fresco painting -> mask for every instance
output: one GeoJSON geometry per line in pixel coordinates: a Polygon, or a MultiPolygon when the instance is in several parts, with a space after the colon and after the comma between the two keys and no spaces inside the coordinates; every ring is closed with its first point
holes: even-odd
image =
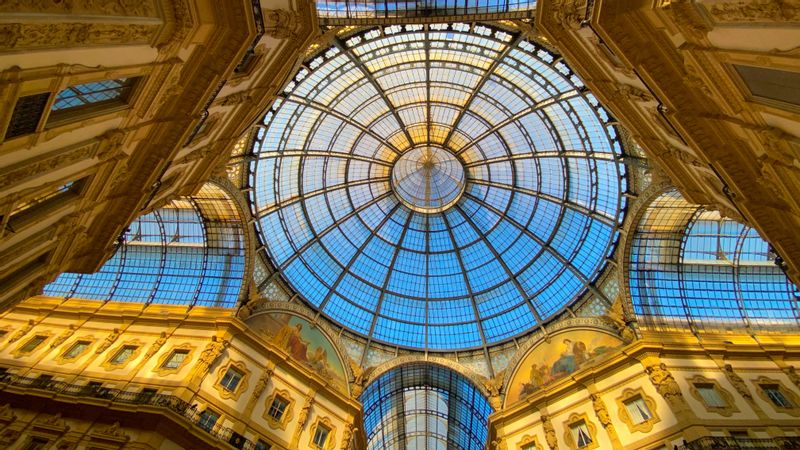
{"type": "Polygon", "coordinates": [[[540,389],[550,383],[566,376],[578,370],[595,364],[613,354],[613,350],[624,345],[619,338],[602,332],[587,330],[573,330],[551,336],[550,343],[542,342],[531,351],[523,360],[508,386],[506,398],[506,404],[510,404],[540,389]]]}
{"type": "Polygon", "coordinates": [[[246,321],[249,327],[263,337],[288,353],[290,359],[309,368],[338,388],[342,393],[347,393],[347,388],[344,368],[333,346],[318,328],[314,327],[305,319],[295,315],[286,313],[272,313],[253,316],[246,321]]]}

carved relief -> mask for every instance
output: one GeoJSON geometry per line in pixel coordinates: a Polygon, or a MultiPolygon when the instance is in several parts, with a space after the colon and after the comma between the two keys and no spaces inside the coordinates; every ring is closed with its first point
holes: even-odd
{"type": "Polygon", "coordinates": [[[586,19],[587,7],[587,0],[553,0],[551,3],[551,11],[555,19],[567,28],[575,30],[581,28],[586,19]]]}
{"type": "Polygon", "coordinates": [[[53,340],[53,341],[50,345],[51,349],[59,346],[75,333],[76,329],[75,325],[70,324],[68,329],[63,332],[53,340]]]}
{"type": "Polygon", "coordinates": [[[32,330],[35,325],[34,319],[29,319],[27,323],[20,329],[12,335],[8,342],[10,344],[18,341],[19,340],[32,330]]]}
{"type": "Polygon", "coordinates": [[[496,410],[501,409],[502,405],[501,393],[505,376],[505,372],[504,370],[497,373],[495,377],[490,379],[485,379],[484,386],[489,394],[489,404],[496,410]]]}
{"type": "Polygon", "coordinates": [[[253,391],[252,398],[257,400],[262,394],[275,371],[271,368],[267,368],[264,373],[259,379],[256,384],[253,391]]]}
{"type": "Polygon", "coordinates": [[[112,24],[72,23],[43,24],[38,23],[14,23],[10,24],[0,24],[0,51],[4,51],[20,49],[38,49],[62,47],[68,46],[130,44],[135,43],[147,43],[158,32],[159,26],[155,25],[129,25],[121,26],[112,24]]]}
{"type": "Polygon", "coordinates": [[[668,403],[674,407],[684,407],[684,400],[681,392],[679,386],[672,375],[667,369],[665,363],[657,365],[653,365],[646,367],[646,372],[657,391],[668,403]]]}
{"type": "Polygon", "coordinates": [[[717,3],[710,7],[709,12],[716,22],[795,22],[800,21],[800,1],[796,0],[751,0],[749,1],[727,2],[717,3]]]}
{"type": "Polygon", "coordinates": [[[96,435],[100,435],[105,438],[109,438],[113,440],[123,441],[127,441],[131,438],[125,434],[121,429],[119,422],[114,422],[113,424],[106,427],[102,427],[97,429],[93,434],[96,435]]]}
{"type": "Polygon", "coordinates": [[[98,347],[95,352],[97,354],[101,354],[111,346],[119,337],[121,333],[118,328],[115,328],[105,339],[98,347]]]}
{"type": "Polygon", "coordinates": [[[288,39],[295,35],[301,20],[296,12],[280,9],[262,9],[265,29],[265,34],[276,39],[288,39]]]}
{"type": "Polygon", "coordinates": [[[558,444],[554,427],[548,416],[541,416],[542,424],[545,434],[545,439],[548,445],[551,450],[558,450],[558,444]]]}
{"type": "Polygon", "coordinates": [[[723,371],[726,377],[731,384],[741,396],[749,401],[753,400],[752,396],[745,383],[743,379],[739,375],[734,372],[732,367],[730,364],[726,364],[723,369],[723,371]]]}
{"type": "Polygon", "coordinates": [[[0,12],[62,13],[94,15],[125,16],[156,17],[157,13],[152,0],[72,0],[68,1],[60,0],[39,0],[35,1],[25,0],[6,0],[0,4],[0,12]]]}
{"type": "Polygon", "coordinates": [[[800,387],[800,374],[797,373],[795,367],[793,366],[789,366],[789,367],[785,369],[785,372],[789,378],[796,386],[800,387]]]}
{"type": "Polygon", "coordinates": [[[344,427],[342,440],[341,443],[341,450],[347,450],[350,448],[350,444],[352,440],[353,434],[353,430],[354,426],[350,423],[347,423],[344,427]]]}
{"type": "Polygon", "coordinates": [[[162,331],[159,337],[153,342],[148,350],[144,356],[144,360],[148,360],[158,352],[163,346],[167,340],[167,332],[162,331]]]}
{"type": "MultiPolygon", "coordinates": [[[[308,420],[311,409],[315,402],[314,395],[315,394],[311,393],[306,395],[304,404],[300,411],[297,422],[297,424],[292,441],[293,443],[297,443],[304,428],[308,420]]],[[[313,437],[313,431],[312,434],[313,437]]]]}
{"type": "Polygon", "coordinates": [[[27,164],[14,170],[0,174],[0,189],[19,184],[20,182],[44,173],[48,173],[60,168],[65,167],[91,157],[97,147],[97,143],[82,146],[66,152],[60,152],[49,157],[41,157],[31,161],[27,164]]]}
{"type": "Polygon", "coordinates": [[[631,101],[644,102],[651,102],[655,100],[653,96],[649,93],[635,86],[626,84],[617,84],[615,91],[620,97],[627,99],[631,101]]]}
{"type": "Polygon", "coordinates": [[[21,435],[21,432],[17,430],[5,430],[0,436],[0,445],[2,445],[6,448],[10,447],[14,443],[18,440],[21,435]]]}
{"type": "Polygon", "coordinates": [[[219,357],[227,346],[229,342],[214,335],[211,342],[207,344],[205,348],[200,355],[199,359],[195,367],[195,371],[198,377],[201,377],[207,373],[210,367],[219,357]]]}

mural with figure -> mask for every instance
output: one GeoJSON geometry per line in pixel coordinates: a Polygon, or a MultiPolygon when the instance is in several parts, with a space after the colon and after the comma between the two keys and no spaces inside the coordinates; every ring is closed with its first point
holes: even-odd
{"type": "Polygon", "coordinates": [[[274,312],[250,317],[246,322],[251,329],[258,333],[268,341],[273,343],[288,353],[290,359],[311,369],[344,393],[347,393],[346,377],[343,365],[331,343],[322,332],[305,319],[296,315],[287,313],[274,312]]]}
{"type": "Polygon", "coordinates": [[[510,404],[536,391],[550,383],[568,375],[582,368],[595,364],[611,354],[613,350],[622,346],[623,342],[618,338],[609,334],[597,331],[583,329],[562,332],[551,336],[549,343],[543,341],[537,345],[522,359],[508,386],[506,397],[506,405],[510,404]]]}

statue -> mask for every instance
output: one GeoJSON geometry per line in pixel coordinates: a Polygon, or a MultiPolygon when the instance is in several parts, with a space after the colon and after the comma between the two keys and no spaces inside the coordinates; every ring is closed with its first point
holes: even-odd
{"type": "Polygon", "coordinates": [[[13,343],[17,341],[23,337],[29,332],[30,332],[35,325],[34,319],[29,319],[25,326],[20,329],[9,339],[8,343],[13,343]]]}
{"type": "Polygon", "coordinates": [[[217,336],[213,336],[211,342],[207,344],[200,356],[199,360],[197,363],[197,373],[204,376],[210,367],[222,353],[229,343],[226,340],[218,338],[217,336]]]}
{"type": "Polygon", "coordinates": [[[267,368],[261,378],[257,382],[255,386],[253,391],[252,398],[257,399],[259,398],[265,389],[274,372],[273,369],[267,368]]]}
{"type": "Polygon", "coordinates": [[[121,333],[118,328],[114,328],[112,332],[107,336],[102,344],[98,348],[95,353],[100,354],[106,350],[117,340],[121,333]]]}
{"type": "Polygon", "coordinates": [[[613,427],[613,424],[604,402],[599,396],[593,394],[589,397],[591,397],[594,410],[598,419],[604,428],[613,427]]]}
{"type": "Polygon", "coordinates": [[[484,380],[483,384],[489,394],[489,401],[492,407],[496,410],[501,408],[501,399],[500,395],[503,385],[503,372],[499,372],[494,378],[484,380]]]}
{"type": "Polygon", "coordinates": [[[733,386],[740,395],[749,401],[753,400],[752,396],[747,387],[743,379],[737,374],[733,370],[731,364],[725,364],[723,369],[726,376],[728,380],[733,386]]]}
{"type": "Polygon", "coordinates": [[[73,335],[76,330],[75,326],[71,324],[67,330],[66,330],[60,335],[54,339],[50,346],[52,348],[58,347],[60,345],[73,335]]]}
{"type": "Polygon", "coordinates": [[[545,434],[545,439],[547,443],[551,450],[558,450],[558,445],[555,430],[548,416],[543,415],[541,416],[542,424],[545,434]]]}
{"type": "Polygon", "coordinates": [[[162,331],[159,336],[150,347],[145,355],[144,359],[147,360],[156,354],[160,349],[166,342],[167,338],[167,332],[162,331]]]}
{"type": "Polygon", "coordinates": [[[793,383],[799,387],[800,387],[800,375],[798,375],[794,366],[789,366],[785,371],[787,375],[793,383]]]}
{"type": "Polygon", "coordinates": [[[667,369],[665,363],[660,363],[662,364],[647,366],[646,371],[652,383],[656,388],[657,392],[668,401],[672,405],[682,402],[683,398],[679,386],[667,369]]]}
{"type": "Polygon", "coordinates": [[[354,377],[352,388],[352,395],[357,398],[362,392],[368,381],[370,376],[374,369],[374,367],[363,368],[351,359],[348,358],[348,362],[353,373],[354,377]]]}
{"type": "Polygon", "coordinates": [[[341,443],[341,450],[347,450],[350,448],[350,444],[352,439],[354,428],[352,424],[349,423],[344,426],[343,435],[341,443]]]}

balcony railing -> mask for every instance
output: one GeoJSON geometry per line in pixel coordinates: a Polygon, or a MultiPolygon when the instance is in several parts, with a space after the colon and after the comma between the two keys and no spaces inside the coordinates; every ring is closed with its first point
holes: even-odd
{"type": "Polygon", "coordinates": [[[734,450],[748,450],[752,449],[763,450],[800,450],[800,437],[794,437],[790,436],[765,439],[755,439],[751,438],[706,436],[678,447],[675,450],[715,450],[719,449],[734,450]]]}
{"type": "Polygon", "coordinates": [[[60,395],[65,395],[81,399],[88,398],[104,400],[119,404],[144,405],[171,410],[192,424],[215,438],[228,444],[234,448],[241,450],[259,450],[263,447],[244,437],[229,428],[216,424],[210,426],[200,423],[202,415],[194,406],[176,396],[151,392],[135,392],[92,385],[79,385],[46,379],[20,376],[6,373],[0,375],[0,390],[4,390],[10,386],[45,391],[60,395]]]}

